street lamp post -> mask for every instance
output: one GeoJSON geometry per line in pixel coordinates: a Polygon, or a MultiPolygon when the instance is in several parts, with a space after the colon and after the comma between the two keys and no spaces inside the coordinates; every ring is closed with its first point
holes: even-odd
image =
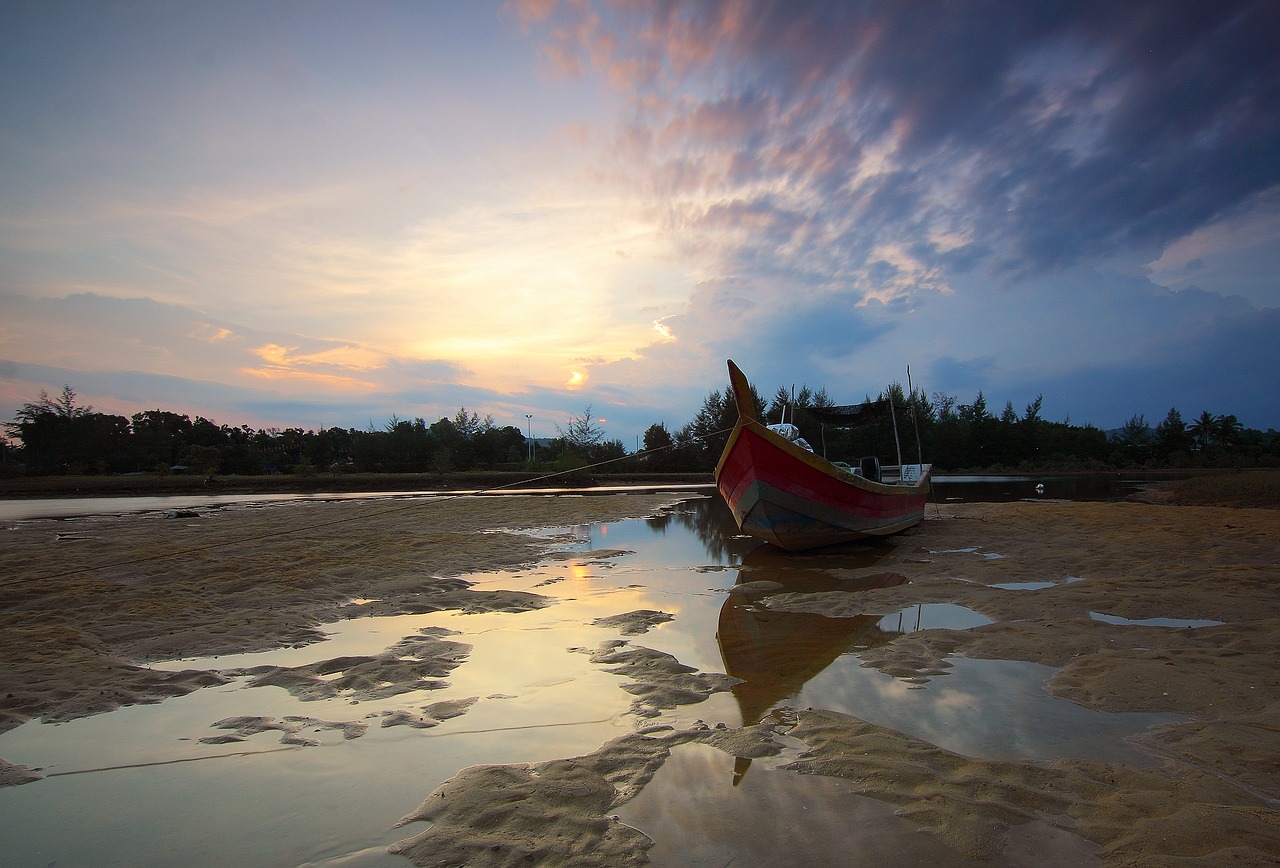
{"type": "Polygon", "coordinates": [[[527,428],[529,443],[529,460],[531,466],[534,461],[534,443],[531,434],[531,424],[532,414],[525,414],[527,421],[527,428]]]}

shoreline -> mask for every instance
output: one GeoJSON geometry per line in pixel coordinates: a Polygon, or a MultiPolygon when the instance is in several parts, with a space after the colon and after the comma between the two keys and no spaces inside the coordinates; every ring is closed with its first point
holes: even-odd
{"type": "Polygon", "coordinates": [[[571,473],[539,473],[495,471],[470,473],[374,474],[318,474],[310,476],[281,475],[205,477],[201,476],[140,474],[135,476],[19,477],[0,480],[0,500],[11,499],[239,494],[321,494],[466,491],[479,493],[499,489],[507,493],[518,493],[524,488],[558,487],[587,490],[592,487],[616,485],[654,486],[712,484],[711,473],[679,474],[592,474],[587,482],[574,482],[571,473]]]}
{"type": "MultiPolygon", "coordinates": [[[[52,476],[0,478],[0,500],[10,499],[221,494],[335,494],[363,492],[426,492],[455,491],[519,493],[524,488],[559,487],[584,491],[603,486],[636,486],[713,485],[712,472],[664,473],[622,473],[592,472],[583,480],[580,471],[476,471],[464,473],[357,473],[298,475],[222,476],[136,474],[111,476],[52,476]]],[[[1223,469],[1185,469],[992,471],[988,470],[963,470],[937,474],[940,481],[952,477],[1034,478],[1139,477],[1159,487],[1192,478],[1280,473],[1268,468],[1223,469]]]]}

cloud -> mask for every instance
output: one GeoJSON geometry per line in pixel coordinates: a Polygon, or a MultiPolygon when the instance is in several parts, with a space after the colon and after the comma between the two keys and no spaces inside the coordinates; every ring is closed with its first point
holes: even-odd
{"type": "Polygon", "coordinates": [[[1055,376],[1038,377],[1032,382],[1008,384],[1010,393],[1045,394],[1046,417],[1062,419],[1069,415],[1074,424],[1092,423],[1104,428],[1118,427],[1123,421],[1140,412],[1154,426],[1176,407],[1187,420],[1207,409],[1216,414],[1232,413],[1247,427],[1262,429],[1276,428],[1280,413],[1280,396],[1256,376],[1256,372],[1280,370],[1280,348],[1273,338],[1280,328],[1280,310],[1270,309],[1246,316],[1208,323],[1204,327],[1170,340],[1164,352],[1118,364],[1106,359],[1055,376]]]}
{"type": "Polygon", "coordinates": [[[1206,224],[1164,248],[1159,258],[1147,264],[1153,279],[1174,289],[1196,287],[1224,295],[1239,294],[1264,307],[1280,307],[1280,283],[1275,278],[1273,268],[1276,250],[1280,250],[1280,188],[1272,188],[1229,211],[1220,218],[1206,224]]]}
{"type": "Polygon", "coordinates": [[[214,396],[262,395],[245,403],[235,398],[234,405],[257,409],[272,405],[284,407],[287,399],[310,392],[313,400],[351,401],[358,396],[399,391],[413,384],[426,387],[456,383],[466,376],[465,370],[442,360],[400,358],[373,346],[263,330],[209,317],[194,309],[144,298],[115,298],[87,293],[58,298],[33,298],[0,292],[0,304],[8,314],[5,350],[25,371],[61,371],[83,390],[95,382],[108,403],[113,396],[130,405],[151,404],[162,399],[174,401],[175,409],[212,400],[214,396]],[[113,391],[105,386],[110,376],[118,376],[122,384],[113,391]],[[142,386],[151,383],[161,390],[152,398],[142,386]]]}
{"type": "MultiPolygon", "coordinates": [[[[1011,399],[1020,408],[1043,392],[1046,418],[1115,427],[1137,412],[1158,420],[1173,405],[1187,414],[1208,406],[1234,413],[1252,427],[1274,427],[1280,405],[1257,375],[1280,364],[1280,346],[1262,336],[1280,322],[1279,308],[1258,308],[1242,298],[1192,290],[1174,292],[1144,279],[1090,271],[1062,275],[990,297],[982,304],[967,305],[965,289],[939,309],[921,313],[923,331],[945,335],[927,352],[916,355],[912,364],[917,383],[970,402],[980,388],[994,408],[1011,399]]],[[[895,332],[888,340],[906,345],[907,334],[895,332]]]]}
{"type": "Polygon", "coordinates": [[[67,383],[99,411],[124,415],[156,408],[214,419],[218,423],[261,427],[378,426],[392,416],[436,420],[465,406],[504,425],[522,422],[527,411],[538,419],[562,421],[589,402],[619,408],[610,412],[610,437],[630,438],[647,426],[670,400],[654,395],[648,405],[636,400],[641,391],[610,384],[586,386],[594,366],[604,363],[600,357],[576,359],[577,382],[567,384],[570,368],[550,387],[499,388],[476,383],[474,371],[449,360],[397,356],[378,347],[247,327],[239,323],[207,317],[197,310],[144,298],[114,298],[92,294],[38,299],[0,292],[0,306],[7,312],[5,350],[12,358],[0,359],[0,417],[8,418],[42,389],[53,393],[67,383]]]}
{"type": "MultiPolygon", "coordinates": [[[[922,16],[916,7],[811,3],[710,2],[621,7],[604,16],[593,7],[561,6],[549,40],[609,77],[625,62],[662,57],[661,72],[650,69],[626,80],[647,136],[628,128],[628,142],[647,142],[647,158],[670,208],[688,219],[697,202],[730,203],[766,236],[796,238],[795,203],[823,224],[861,218],[850,234],[916,240],[945,227],[972,227],[1005,268],[1038,271],[1129,246],[1168,244],[1280,179],[1280,101],[1274,100],[1280,75],[1268,45],[1280,13],[1266,2],[1161,8],[1156,15],[1149,4],[1078,4],[1064,8],[1008,3],[986,15],[964,6],[941,6],[922,16]]],[[[810,257],[815,247],[796,242],[796,257],[810,257]]]]}
{"type": "MultiPolygon", "coordinates": [[[[611,176],[647,198],[699,278],[682,311],[662,321],[679,343],[638,348],[641,367],[624,360],[593,372],[593,382],[673,370],[681,364],[716,383],[726,353],[768,375],[815,379],[861,364],[873,384],[913,361],[945,388],[1024,387],[1035,379],[1093,385],[1092,406],[1123,413],[1122,370],[1178,369],[1179,345],[1213,347],[1250,317],[1268,319],[1277,302],[1280,166],[1280,69],[1269,46],[1280,12],[1265,1],[1211,6],[1086,3],[1066,7],[1003,3],[977,15],[971,7],[939,6],[922,16],[916,7],[815,2],[778,4],[726,1],[651,5],[562,4],[543,18],[545,43],[618,90],[630,107],[616,133],[611,176]],[[1229,297],[1242,292],[1255,302],[1248,313],[1229,297]],[[1175,266],[1194,261],[1213,264],[1193,273],[1175,266]],[[1194,293],[1208,278],[1216,293],[1194,293]]],[[[1207,350],[1199,363],[1220,381],[1230,374],[1207,350]]],[[[1267,410],[1242,389],[1241,405],[1267,410]]]]}
{"type": "Polygon", "coordinates": [[[1125,403],[1202,382],[1240,383],[1238,414],[1268,412],[1260,395],[1267,343],[1245,360],[1231,344],[1280,307],[1280,71],[1270,43],[1280,12],[1264,0],[1216,4],[995,2],[978,7],[728,0],[642,4],[513,0],[498,15],[486,4],[403,5],[372,18],[329,8],[306,17],[284,6],[247,19],[235,5],[175,12],[141,27],[142,8],[92,12],[74,21],[24,8],[0,34],[3,97],[14,121],[0,151],[9,172],[0,209],[0,336],[13,363],[69,372],[114,371],[133,390],[150,375],[224,388],[230,413],[333,403],[335,415],[433,414],[448,404],[556,419],[586,402],[609,406],[610,427],[687,422],[732,357],[766,387],[800,381],[854,398],[901,378],[908,362],[929,388],[1025,402],[1051,386],[1073,396],[1071,412],[1110,426],[1131,415],[1125,403]]]}
{"type": "Polygon", "coordinates": [[[210,317],[192,308],[142,297],[118,298],[92,293],[79,293],[60,298],[32,298],[12,293],[0,293],[0,302],[10,314],[7,352],[31,363],[181,373],[199,379],[214,380],[230,376],[237,370],[268,376],[308,371],[347,376],[384,366],[386,353],[345,342],[270,331],[210,317]]]}
{"type": "MultiPolygon", "coordinates": [[[[251,379],[241,383],[216,382],[144,371],[83,369],[0,359],[0,414],[9,419],[23,402],[33,400],[41,389],[54,393],[67,383],[96,411],[127,416],[150,409],[162,409],[191,416],[202,415],[221,424],[263,427],[379,427],[394,414],[400,418],[424,417],[429,422],[453,414],[464,405],[485,415],[492,413],[498,425],[515,424],[525,410],[524,398],[447,382],[391,378],[368,390],[348,392],[306,387],[316,383],[305,381],[286,390],[259,387],[251,379]]],[[[548,405],[573,406],[562,397],[551,394],[539,396],[548,405]]]]}

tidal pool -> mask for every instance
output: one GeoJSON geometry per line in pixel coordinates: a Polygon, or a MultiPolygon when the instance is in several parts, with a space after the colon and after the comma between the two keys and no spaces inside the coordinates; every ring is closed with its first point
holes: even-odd
{"type": "MultiPolygon", "coordinates": [[[[6,864],[405,865],[384,848],[419,831],[394,824],[459,769],[478,763],[536,762],[587,753],[639,724],[624,678],[591,661],[590,650],[617,639],[668,654],[689,667],[743,679],[733,690],[668,710],[647,724],[754,723],[777,708],[826,708],[900,730],[969,756],[1041,760],[1065,757],[1142,761],[1124,739],[1172,716],[1092,712],[1048,695],[1042,687],[1055,670],[1037,664],[952,658],[947,672],[920,685],[865,667],[858,654],[918,630],[978,627],[990,619],[953,604],[929,604],[892,613],[833,618],[807,613],[773,612],[757,603],[771,589],[865,593],[906,581],[883,568],[893,542],[803,556],[783,556],[737,534],[720,499],[699,497],[654,518],[558,529],[559,553],[525,569],[467,575],[476,588],[529,591],[549,597],[549,606],[529,611],[356,617],[326,626],[327,640],[299,648],[156,663],[156,668],[237,671],[233,681],[153,705],[139,705],[55,725],[32,722],[0,735],[0,756],[43,773],[44,780],[0,790],[0,829],[6,864]],[[249,670],[317,668],[316,682],[337,679],[361,657],[387,654],[424,631],[467,650],[430,685],[403,690],[388,682],[357,694],[338,690],[310,701],[279,686],[255,686],[249,670]],[[638,611],[670,616],[619,622],[599,620],[638,611]],[[261,726],[237,734],[229,719],[256,720],[261,726]]],[[[674,832],[651,820],[652,806],[689,788],[681,768],[708,762],[729,771],[735,763],[691,747],[646,789],[631,820],[669,852],[674,832]]],[[[728,772],[707,791],[727,806],[756,790],[801,806],[839,784],[758,767],[746,790],[736,788],[728,772]]],[[[918,836],[883,805],[857,799],[859,815],[878,819],[880,834],[918,836]]],[[[352,600],[353,614],[371,601],[352,600]]]]}
{"type": "Polygon", "coordinates": [[[1224,621],[1209,619],[1179,619],[1159,617],[1140,619],[1132,619],[1091,611],[1090,616],[1093,620],[1114,625],[1125,625],[1187,629],[1223,625],[1224,621]]]}

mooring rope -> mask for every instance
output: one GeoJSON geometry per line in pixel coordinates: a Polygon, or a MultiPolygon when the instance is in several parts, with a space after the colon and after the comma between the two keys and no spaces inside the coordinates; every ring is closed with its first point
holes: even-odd
{"type": "MultiPolygon", "coordinates": [[[[426,501],[419,501],[417,493],[405,503],[356,515],[343,516],[296,527],[279,529],[246,536],[111,562],[74,568],[24,579],[6,580],[0,584],[13,584],[19,582],[40,582],[105,570],[132,566],[181,556],[197,554],[231,545],[239,545],[302,533],[341,524],[367,520],[409,510],[424,504],[437,504],[467,497],[479,496],[579,473],[623,461],[638,458],[689,445],[691,441],[703,441],[732,431],[735,425],[703,435],[693,436],[687,439],[621,456],[490,487],[435,496],[425,491],[426,501]]],[[[941,518],[940,505],[936,498],[936,491],[931,484],[929,491],[935,507],[935,516],[941,518]]]]}
{"type": "MultiPolygon", "coordinates": [[[[340,524],[366,520],[408,510],[423,505],[415,494],[413,501],[383,509],[321,521],[297,527],[281,529],[118,561],[76,568],[19,580],[25,582],[39,582],[115,568],[126,567],[186,555],[196,554],[230,545],[250,543],[314,530],[340,524]]],[[[690,441],[706,440],[732,430],[730,427],[707,434],[622,456],[491,487],[434,496],[426,493],[428,504],[437,504],[466,497],[479,496],[589,470],[626,460],[637,458],[688,445],[690,441]]]]}

